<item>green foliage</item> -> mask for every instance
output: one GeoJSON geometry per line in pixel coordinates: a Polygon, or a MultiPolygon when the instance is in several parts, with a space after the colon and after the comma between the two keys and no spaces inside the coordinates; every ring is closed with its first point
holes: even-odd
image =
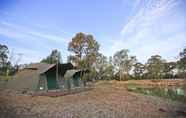
{"type": "Polygon", "coordinates": [[[161,56],[157,55],[153,55],[155,56],[151,56],[150,60],[149,58],[146,64],[146,67],[148,72],[149,78],[155,79],[159,79],[163,77],[162,76],[164,71],[164,66],[165,60],[163,60],[161,56]]]}
{"type": "Polygon", "coordinates": [[[96,74],[95,73],[95,68],[93,66],[97,58],[98,53],[100,45],[98,43],[94,38],[93,36],[89,34],[85,34],[80,32],[75,35],[75,37],[73,37],[71,42],[69,43],[68,48],[69,51],[73,53],[71,54],[73,55],[69,56],[68,61],[72,62],[76,64],[78,68],[87,69],[89,69],[89,78],[95,78],[96,74]]]}
{"type": "Polygon", "coordinates": [[[173,71],[176,67],[176,63],[174,62],[167,62],[165,63],[164,64],[164,77],[162,78],[173,78],[174,76],[174,72],[173,71]]]}
{"type": "Polygon", "coordinates": [[[8,55],[9,51],[7,46],[5,45],[0,44],[0,75],[8,75],[10,66],[11,66],[11,64],[8,60],[8,55]]]}
{"type": "Polygon", "coordinates": [[[102,54],[99,54],[97,57],[95,65],[95,67],[97,71],[97,79],[101,80],[105,80],[105,79],[109,80],[113,79],[114,69],[113,64],[112,66],[111,58],[109,62],[107,59],[107,57],[102,54]]]}
{"type": "Polygon", "coordinates": [[[119,75],[119,79],[121,80],[126,79],[124,80],[128,79],[129,75],[129,71],[131,70],[133,65],[136,61],[136,57],[132,56],[129,56],[128,54],[129,50],[127,49],[123,49],[119,51],[114,54],[113,60],[114,66],[115,64],[115,69],[116,69],[119,75]]]}
{"type": "Polygon", "coordinates": [[[1,67],[5,66],[7,62],[8,56],[9,51],[7,46],[5,45],[0,44],[0,65],[1,67]]]}
{"type": "Polygon", "coordinates": [[[94,38],[93,36],[88,34],[89,35],[79,32],[81,33],[78,33],[73,37],[71,42],[70,42],[68,46],[68,50],[73,53],[74,53],[73,57],[72,55],[70,56],[72,60],[73,61],[80,67],[81,67],[80,63],[83,63],[83,66],[86,66],[90,67],[95,61],[96,59],[96,57],[98,53],[99,47],[100,47],[98,43],[94,38]],[[87,62],[86,63],[86,65],[85,64],[84,62],[80,62],[83,61],[87,62]]]}
{"type": "Polygon", "coordinates": [[[180,52],[179,56],[180,58],[178,62],[177,61],[178,67],[180,70],[180,74],[183,75],[184,78],[186,78],[186,47],[185,50],[184,48],[182,52],[180,52]]]}
{"type": "Polygon", "coordinates": [[[127,90],[132,92],[141,93],[147,95],[156,96],[172,100],[183,101],[181,102],[186,102],[186,98],[184,94],[184,91],[186,90],[179,88],[168,88],[152,87],[144,87],[137,85],[127,85],[127,90]]]}
{"type": "Polygon", "coordinates": [[[57,60],[60,64],[61,62],[61,54],[58,50],[54,49],[56,50],[52,50],[51,54],[45,58],[41,60],[42,63],[46,63],[51,64],[57,63],[57,60]]]}
{"type": "Polygon", "coordinates": [[[133,72],[134,70],[134,75],[136,79],[139,78],[137,79],[142,79],[143,75],[145,71],[145,67],[142,63],[138,62],[134,64],[134,68],[133,72]]]}
{"type": "MultiPolygon", "coordinates": [[[[130,56],[129,53],[128,55],[129,51],[128,49],[123,49],[119,51],[116,52],[113,56],[113,58],[111,57],[108,58],[102,54],[99,53],[100,44],[96,41],[92,35],[80,32],[75,35],[69,43],[68,47],[68,51],[72,52],[71,53],[71,54],[68,58],[68,62],[71,62],[76,65],[77,68],[82,69],[88,69],[90,73],[88,74],[86,78],[89,79],[94,79],[109,80],[115,78],[115,79],[124,80],[131,78],[134,79],[152,79],[169,78],[182,77],[186,78],[186,47],[179,55],[179,60],[176,62],[166,62],[162,57],[158,55],[154,55],[149,59],[148,60],[146,64],[144,66],[142,63],[138,62],[135,56],[130,56]]],[[[18,69],[19,65],[13,66],[10,61],[12,61],[11,57],[9,54],[8,46],[0,44],[0,75],[4,75],[2,76],[9,75],[15,73],[18,69]]],[[[41,62],[46,63],[52,64],[57,62],[62,63],[61,58],[61,54],[58,50],[54,49],[56,50],[52,50],[51,54],[45,58],[41,60],[41,62]]]]}

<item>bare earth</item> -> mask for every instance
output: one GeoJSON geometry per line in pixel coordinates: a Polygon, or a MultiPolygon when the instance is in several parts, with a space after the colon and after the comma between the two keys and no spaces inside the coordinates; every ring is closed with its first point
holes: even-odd
{"type": "MultiPolygon", "coordinates": [[[[185,118],[186,116],[178,111],[182,111],[186,110],[186,103],[182,103],[163,99],[158,97],[148,96],[140,94],[129,92],[126,90],[125,85],[128,82],[121,82],[111,81],[109,82],[98,82],[94,85],[95,87],[91,90],[71,95],[56,97],[37,96],[33,97],[28,95],[18,95],[13,92],[3,91],[3,89],[0,93],[0,118],[178,118],[185,118]]],[[[138,81],[138,83],[144,83],[144,81],[138,81]]],[[[150,81],[145,83],[150,85],[150,81]]],[[[133,82],[137,82],[136,80],[133,82]]]]}

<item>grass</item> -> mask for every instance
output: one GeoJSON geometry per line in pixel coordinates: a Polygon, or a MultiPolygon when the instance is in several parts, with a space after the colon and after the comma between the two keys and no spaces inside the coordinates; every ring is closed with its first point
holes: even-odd
{"type": "Polygon", "coordinates": [[[145,87],[141,85],[130,83],[127,86],[127,90],[131,92],[140,93],[147,95],[154,96],[156,96],[172,100],[186,102],[186,88],[184,86],[181,88],[173,87],[175,88],[159,87],[147,87],[147,86],[145,87]]]}
{"type": "Polygon", "coordinates": [[[9,80],[13,77],[11,76],[0,76],[0,88],[4,89],[5,87],[6,89],[6,84],[8,81],[9,80]]]}
{"type": "Polygon", "coordinates": [[[0,75],[0,81],[5,80],[9,80],[13,77],[11,76],[4,76],[0,75]]]}

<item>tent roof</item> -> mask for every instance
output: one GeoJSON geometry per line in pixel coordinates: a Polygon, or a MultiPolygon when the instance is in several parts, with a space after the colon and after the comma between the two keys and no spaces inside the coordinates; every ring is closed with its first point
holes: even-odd
{"type": "Polygon", "coordinates": [[[57,64],[53,64],[39,63],[36,63],[28,65],[26,68],[23,69],[33,70],[37,70],[38,73],[41,74],[47,71],[51,68],[55,66],[57,64]]]}
{"type": "Polygon", "coordinates": [[[51,68],[55,66],[55,64],[51,64],[39,63],[33,63],[35,64],[31,64],[16,73],[12,80],[8,81],[7,86],[9,89],[22,90],[26,89],[28,90],[35,91],[37,88],[40,76],[39,75],[45,72],[51,68]]]}
{"type": "Polygon", "coordinates": [[[73,75],[74,77],[74,74],[81,71],[82,70],[77,70],[73,69],[71,70],[67,70],[64,76],[64,78],[66,78],[67,79],[72,77],[73,75]]]}
{"type": "MultiPolygon", "coordinates": [[[[55,64],[38,63],[34,63],[29,65],[23,69],[17,72],[15,76],[9,81],[8,80],[7,86],[8,88],[18,90],[26,89],[31,90],[36,90],[37,88],[37,87],[39,80],[40,76],[38,75],[40,75],[47,72],[49,70],[55,66],[57,65],[55,64]]],[[[65,74],[66,70],[68,70],[73,68],[73,65],[70,63],[66,63],[68,64],[59,64],[59,70],[61,69],[65,70],[64,72],[65,74]]],[[[77,69],[76,71],[78,72],[77,69]]]]}

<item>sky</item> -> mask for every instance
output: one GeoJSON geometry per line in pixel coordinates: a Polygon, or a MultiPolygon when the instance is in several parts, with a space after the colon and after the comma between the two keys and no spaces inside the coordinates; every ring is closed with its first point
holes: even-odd
{"type": "Polygon", "coordinates": [[[62,59],[64,63],[67,56],[71,54],[67,49],[69,43],[76,33],[81,32],[92,34],[101,46],[100,48],[100,52],[107,56],[112,56],[117,51],[124,49],[130,49],[130,55],[135,55],[140,62],[145,63],[151,55],[159,54],[165,59],[169,61],[173,61],[177,59],[179,53],[186,45],[186,0],[28,0],[0,0],[0,44],[4,44],[8,46],[10,51],[10,55],[16,55],[13,60],[19,60],[19,63],[39,62],[43,58],[50,54],[52,49],[57,49],[61,51],[62,59]]]}

